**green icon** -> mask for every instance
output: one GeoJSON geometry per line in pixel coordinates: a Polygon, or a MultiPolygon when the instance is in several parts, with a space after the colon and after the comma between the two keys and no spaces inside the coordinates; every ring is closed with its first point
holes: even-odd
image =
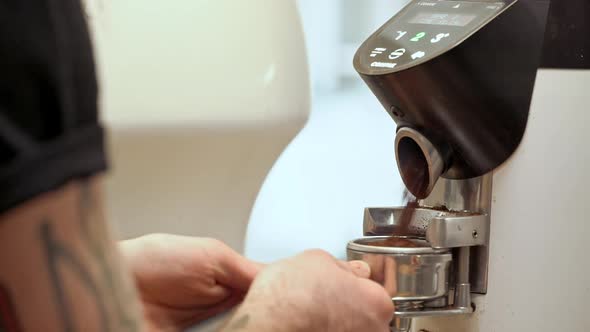
{"type": "Polygon", "coordinates": [[[421,32],[419,33],[411,39],[412,42],[416,42],[421,41],[419,40],[426,36],[426,33],[425,32],[421,32]]]}

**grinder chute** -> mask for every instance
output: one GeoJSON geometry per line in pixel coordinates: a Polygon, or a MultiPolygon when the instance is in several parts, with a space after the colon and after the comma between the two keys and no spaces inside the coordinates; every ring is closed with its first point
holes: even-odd
{"type": "Polygon", "coordinates": [[[420,199],[426,198],[430,194],[439,178],[444,172],[448,163],[449,153],[443,153],[444,150],[438,148],[427,138],[417,131],[408,127],[398,129],[396,136],[395,143],[396,160],[401,177],[407,189],[416,197],[420,199]]]}

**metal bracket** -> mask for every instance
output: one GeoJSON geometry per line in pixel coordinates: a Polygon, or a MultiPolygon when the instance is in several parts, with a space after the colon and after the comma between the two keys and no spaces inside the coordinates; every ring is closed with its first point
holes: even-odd
{"type": "Polygon", "coordinates": [[[448,307],[440,308],[426,309],[414,311],[396,311],[394,315],[397,318],[414,318],[423,317],[442,316],[461,315],[470,314],[474,312],[473,306],[465,307],[460,307],[450,306],[448,307]]]}
{"type": "Polygon", "coordinates": [[[426,240],[431,244],[433,248],[452,248],[488,245],[489,219],[489,215],[474,214],[467,216],[440,216],[432,219],[426,231],[426,240]]]}
{"type": "Polygon", "coordinates": [[[445,207],[454,211],[432,208],[417,208],[408,230],[401,230],[398,224],[403,208],[369,208],[365,209],[363,229],[365,236],[384,235],[404,235],[423,237],[435,248],[471,247],[469,270],[469,281],[472,293],[487,294],[487,280],[490,231],[490,217],[492,197],[492,173],[482,177],[465,180],[459,180],[439,179],[433,191],[429,197],[419,202],[421,206],[438,206],[445,207]]]}
{"type": "Polygon", "coordinates": [[[431,244],[433,248],[452,248],[487,245],[489,237],[489,215],[472,213],[445,211],[427,208],[417,208],[409,227],[409,233],[405,234],[401,234],[397,223],[404,208],[402,207],[395,207],[391,208],[369,208],[365,209],[364,221],[364,232],[365,236],[381,235],[409,235],[423,237],[431,244]]]}

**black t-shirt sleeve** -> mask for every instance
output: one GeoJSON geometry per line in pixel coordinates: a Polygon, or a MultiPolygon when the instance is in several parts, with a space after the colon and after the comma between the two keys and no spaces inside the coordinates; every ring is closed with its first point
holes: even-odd
{"type": "Polygon", "coordinates": [[[102,127],[98,124],[97,85],[91,42],[83,8],[79,0],[13,0],[0,2],[0,213],[46,191],[54,189],[74,178],[89,176],[106,169],[102,127]]]}

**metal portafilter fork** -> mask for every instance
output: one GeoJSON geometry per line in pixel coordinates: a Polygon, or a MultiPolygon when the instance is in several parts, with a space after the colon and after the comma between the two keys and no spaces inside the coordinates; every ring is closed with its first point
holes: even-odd
{"type": "Polygon", "coordinates": [[[430,208],[416,208],[410,227],[411,236],[403,235],[391,235],[399,231],[398,223],[404,208],[375,208],[365,210],[365,237],[351,241],[347,244],[347,255],[349,260],[363,260],[371,266],[371,278],[382,285],[391,295],[396,307],[395,315],[392,319],[391,328],[393,332],[410,332],[412,319],[417,317],[458,315],[472,313],[470,273],[470,257],[471,247],[484,244],[487,239],[487,215],[464,212],[442,211],[430,208]],[[474,231],[478,234],[475,238],[474,231]]]}

